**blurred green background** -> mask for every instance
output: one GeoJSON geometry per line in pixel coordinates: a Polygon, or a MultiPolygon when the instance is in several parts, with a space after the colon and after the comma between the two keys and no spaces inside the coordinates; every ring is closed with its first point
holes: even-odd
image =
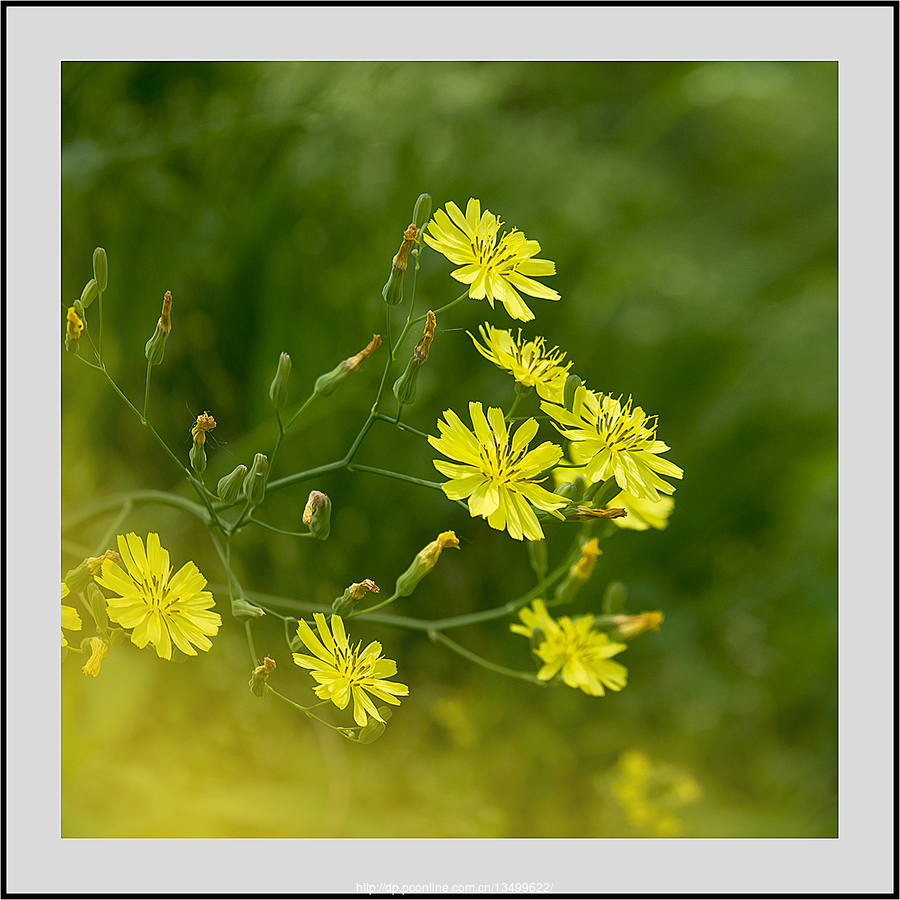
{"type": "MultiPolygon", "coordinates": [[[[378,742],[362,747],[247,689],[250,662],[242,627],[227,615],[210,654],[175,665],[128,645],[113,650],[97,679],[85,678],[74,654],[62,665],[62,835],[66,837],[633,837],[654,835],[653,822],[631,823],[614,795],[621,755],[638,749],[658,768],[657,809],[679,778],[694,778],[703,795],[675,809],[679,834],[691,837],[817,837],[837,835],[837,295],[836,268],[837,66],[831,63],[270,63],[72,63],[62,64],[62,303],[71,304],[90,275],[94,246],[108,251],[110,276],[104,303],[104,356],[121,389],[140,406],[146,365],[143,353],[167,289],[174,297],[173,329],[163,365],[154,370],[150,415],[162,437],[187,461],[193,417],[208,409],[218,421],[206,483],[273,447],[276,430],[267,392],[280,351],[293,358],[292,397],[301,401],[314,380],[385,330],[380,291],[419,192],[464,206],[470,196],[542,245],[541,256],[556,261],[560,303],[528,300],[537,317],[522,330],[563,348],[591,388],[628,395],[660,419],[660,435],[685,473],[667,531],[622,534],[607,542],[593,578],[568,613],[596,611],[608,580],[627,582],[632,611],[661,609],[663,630],[636,640],[620,658],[630,669],[627,689],[598,699],[567,688],[538,688],[477,668],[416,633],[356,621],[353,638],[381,640],[411,692],[378,742]]],[[[310,487],[329,493],[335,508],[331,538],[324,545],[253,529],[239,539],[236,569],[247,589],[324,604],[364,577],[387,587],[436,533],[453,527],[462,542],[395,612],[433,618],[497,606],[533,586],[524,546],[432,492],[371,475],[339,473],[271,495],[261,518],[296,531],[310,487]]],[[[63,519],[120,490],[159,488],[190,495],[172,464],[96,372],[62,354],[63,519]]],[[[508,406],[512,381],[479,357],[465,333],[483,322],[518,328],[503,312],[468,300],[443,317],[407,423],[433,434],[439,411],[474,400],[508,406]]],[[[383,364],[376,356],[326,401],[312,404],[280,452],[274,477],[339,459],[366,418],[383,364]]],[[[137,506],[119,530],[158,531],[176,567],[192,558],[214,585],[224,573],[201,527],[166,506],[137,506]]],[[[437,481],[430,447],[377,423],[356,460],[437,481]]],[[[528,647],[502,620],[449,636],[500,664],[530,670],[528,647]]],[[[290,662],[279,622],[267,619],[255,628],[257,651],[276,658],[275,687],[301,702],[310,702],[309,677],[290,662]]],[[[419,309],[438,308],[460,293],[447,260],[426,248],[419,283],[419,309]]],[[[62,572],[95,547],[111,520],[107,516],[64,533],[62,572]]],[[[551,562],[565,550],[572,532],[548,527],[551,562]]]]}

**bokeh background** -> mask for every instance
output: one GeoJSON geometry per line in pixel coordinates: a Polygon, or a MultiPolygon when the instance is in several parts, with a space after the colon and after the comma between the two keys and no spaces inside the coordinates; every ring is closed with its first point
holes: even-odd
{"type": "MultiPolygon", "coordinates": [[[[85,678],[74,653],[62,665],[62,836],[67,837],[818,837],[837,835],[837,279],[837,66],[831,63],[749,62],[659,63],[70,63],[62,64],[62,303],[69,306],[89,277],[94,246],[107,248],[111,276],[104,302],[104,356],[121,389],[139,406],[143,396],[145,340],[152,334],[166,289],[174,296],[174,325],[163,365],[154,370],[150,420],[187,462],[192,418],[208,409],[218,422],[207,483],[273,447],[276,429],[267,393],[280,351],[292,354],[292,396],[301,401],[316,378],[384,331],[382,286],[419,192],[464,206],[470,196],[542,244],[542,256],[556,261],[561,302],[529,301],[537,318],[522,329],[564,349],[593,388],[628,395],[660,419],[660,436],[685,474],[667,530],[619,535],[607,542],[593,578],[568,613],[595,611],[610,579],[628,584],[631,610],[660,609],[666,622],[620,657],[631,675],[626,690],[597,699],[566,688],[539,688],[475,667],[416,632],[357,621],[353,638],[381,640],[411,690],[379,742],[353,745],[273,699],[251,696],[244,628],[227,615],[211,652],[176,665],[128,645],[113,650],[97,679],[85,678]],[[638,822],[616,798],[628,776],[651,805],[638,822]]],[[[371,475],[340,473],[270,495],[264,519],[295,530],[310,487],[334,499],[333,533],[324,545],[251,529],[239,541],[237,571],[247,589],[323,605],[366,576],[386,588],[438,531],[454,528],[462,542],[396,612],[430,619],[498,606],[533,586],[524,546],[431,492],[371,475]]],[[[112,517],[82,518],[98,499],[155,487],[190,495],[172,464],[98,374],[65,353],[62,362],[63,521],[62,572],[97,547],[112,517]]],[[[433,434],[439,411],[475,400],[506,406],[512,382],[478,356],[465,332],[484,322],[516,328],[503,311],[467,300],[443,318],[407,422],[433,434]]],[[[366,418],[382,368],[376,357],[326,401],[310,406],[279,453],[276,477],[341,458],[366,418]]],[[[169,507],[136,504],[119,531],[158,532],[176,567],[192,558],[215,586],[224,572],[200,526],[169,507]]],[[[436,480],[430,447],[377,423],[356,460],[436,480]]],[[[527,646],[502,620],[449,635],[499,664],[529,670],[527,646]]],[[[256,648],[279,662],[273,684],[300,702],[310,702],[309,676],[291,664],[278,620],[255,627],[256,648]]],[[[419,280],[420,309],[438,308],[461,292],[445,259],[426,249],[419,280]]],[[[548,527],[551,561],[565,550],[572,533],[548,527]]]]}

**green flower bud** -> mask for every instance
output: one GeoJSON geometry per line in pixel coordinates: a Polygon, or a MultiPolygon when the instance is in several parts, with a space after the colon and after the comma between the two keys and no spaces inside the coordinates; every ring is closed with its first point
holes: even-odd
{"type": "Polygon", "coordinates": [[[68,572],[64,578],[67,586],[72,593],[80,593],[84,591],[92,580],[92,574],[87,557],[79,565],[68,572]]]}
{"type": "Polygon", "coordinates": [[[151,365],[159,365],[163,361],[166,342],[171,331],[171,318],[172,296],[170,291],[165,292],[161,315],[154,333],[145,345],[145,355],[151,365]]]}
{"type": "Polygon", "coordinates": [[[302,523],[308,526],[315,539],[325,541],[329,536],[332,505],[329,497],[323,493],[315,490],[310,493],[302,518],[302,523]]]}
{"type": "Polygon", "coordinates": [[[81,294],[80,301],[84,309],[88,308],[98,296],[98,284],[97,279],[93,278],[87,282],[81,294]]]}
{"type": "Polygon", "coordinates": [[[260,618],[266,614],[264,610],[251,604],[242,597],[236,595],[232,601],[232,615],[239,620],[246,620],[254,618],[260,618]]]}
{"type": "Polygon", "coordinates": [[[620,613],[624,608],[627,601],[628,593],[627,586],[623,583],[619,581],[613,581],[608,584],[603,596],[601,603],[601,609],[603,613],[611,615],[620,613]]]}
{"type": "Polygon", "coordinates": [[[364,597],[367,592],[379,593],[381,591],[372,579],[364,579],[364,582],[351,584],[344,592],[341,597],[336,598],[333,602],[332,607],[334,613],[340,615],[344,615],[352,610],[356,603],[364,597]]]}
{"type": "Polygon", "coordinates": [[[101,590],[94,582],[88,584],[86,589],[87,597],[98,632],[105,635],[108,630],[109,621],[107,611],[107,606],[106,599],[101,590]]]}
{"type": "Polygon", "coordinates": [[[94,278],[98,284],[98,289],[102,292],[106,291],[108,282],[108,264],[107,255],[105,249],[101,247],[97,247],[93,253],[93,270],[94,278]]]}
{"type": "Polygon", "coordinates": [[[109,644],[113,647],[118,646],[122,644],[126,635],[125,631],[122,628],[116,627],[109,632],[109,644]]]}
{"type": "Polygon", "coordinates": [[[266,656],[263,663],[254,669],[249,683],[250,691],[256,696],[263,697],[268,689],[266,683],[268,677],[276,667],[275,661],[266,656]]]}
{"type": "Polygon", "coordinates": [[[367,744],[372,742],[384,734],[387,721],[392,717],[392,712],[389,707],[383,706],[377,708],[378,713],[384,721],[379,721],[373,717],[369,718],[366,725],[361,728],[356,739],[360,743],[367,744]]]}
{"type": "Polygon", "coordinates": [[[290,356],[283,351],[280,356],[275,377],[269,388],[269,395],[277,410],[286,405],[288,398],[288,382],[292,365],[290,356]]]}
{"type": "Polygon", "coordinates": [[[257,453],[250,469],[243,482],[243,490],[248,503],[254,506],[261,504],[264,499],[269,465],[267,457],[261,453],[257,453]]]}
{"type": "Polygon", "coordinates": [[[569,375],[564,385],[563,400],[563,404],[566,409],[571,411],[573,407],[575,393],[578,388],[584,384],[580,377],[573,373],[569,375]]]}
{"type": "Polygon", "coordinates": [[[397,580],[394,592],[399,596],[403,597],[411,595],[420,581],[434,568],[443,550],[448,547],[459,549],[459,543],[453,530],[442,533],[418,553],[410,566],[397,580]]]}
{"type": "Polygon", "coordinates": [[[248,471],[247,466],[240,464],[229,474],[220,479],[217,485],[217,492],[220,499],[227,505],[231,505],[236,502],[240,494],[243,483],[248,471]]]}
{"type": "Polygon", "coordinates": [[[561,482],[556,488],[554,492],[556,495],[570,499],[574,498],[576,491],[576,485],[572,482],[561,482]]]}
{"type": "Polygon", "coordinates": [[[407,266],[408,257],[415,244],[418,237],[419,230],[414,223],[409,225],[404,233],[400,248],[392,261],[392,268],[389,278],[382,291],[383,296],[388,305],[393,306],[399,304],[403,298],[403,282],[407,266]]]}
{"type": "Polygon", "coordinates": [[[411,404],[415,399],[418,376],[423,364],[414,357],[410,360],[404,372],[395,382],[393,386],[393,393],[398,402],[402,405],[411,404]]]}
{"type": "Polygon", "coordinates": [[[314,393],[323,397],[327,397],[333,394],[340,382],[349,374],[357,369],[363,360],[376,351],[381,344],[381,335],[373,335],[372,341],[359,353],[354,356],[343,361],[331,371],[320,376],[317,380],[314,387],[314,393]]]}
{"type": "Polygon", "coordinates": [[[527,550],[530,564],[539,582],[545,578],[547,572],[548,562],[547,540],[533,541],[529,540],[527,543],[527,550]]]}
{"type": "Polygon", "coordinates": [[[73,308],[78,316],[83,319],[84,317],[84,307],[80,299],[76,299],[73,304],[73,308]]]}
{"type": "Polygon", "coordinates": [[[204,444],[196,442],[193,443],[190,453],[190,460],[191,466],[197,474],[202,475],[207,466],[207,458],[204,444]]]}
{"type": "Polygon", "coordinates": [[[430,218],[432,207],[432,198],[430,194],[426,193],[422,193],[417,200],[414,208],[413,223],[418,230],[421,230],[430,218]]]}

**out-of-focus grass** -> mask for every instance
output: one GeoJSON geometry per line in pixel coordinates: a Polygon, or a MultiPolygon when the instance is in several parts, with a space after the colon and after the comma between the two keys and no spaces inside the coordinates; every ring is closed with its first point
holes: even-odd
{"type": "MultiPolygon", "coordinates": [[[[66,63],[62,72],[63,303],[79,296],[97,244],[109,251],[110,287],[104,301],[104,356],[124,391],[137,403],[143,397],[144,343],[153,331],[165,289],[174,293],[174,326],[163,366],[154,370],[150,414],[161,435],[187,459],[191,417],[209,408],[219,423],[207,483],[273,446],[276,432],[267,393],[280,351],[293,357],[292,396],[301,401],[313,381],[385,329],[380,291],[419,192],[463,205],[470,196],[542,244],[541,256],[556,261],[561,302],[530,301],[537,319],[522,329],[564,349],[590,387],[628,395],[660,419],[660,435],[685,473],[669,529],[613,539],[572,613],[596,610],[608,579],[627,582],[633,609],[662,609],[663,630],[638,640],[623,656],[631,677],[623,693],[596,699],[566,689],[538,689],[471,667],[420,635],[357,623],[360,638],[381,640],[412,692],[375,745],[353,746],[247,689],[250,661],[241,628],[227,618],[210,654],[175,666],[128,646],[114,650],[97,679],[85,679],[71,656],[63,666],[63,834],[70,836],[633,836],[609,789],[621,754],[633,746],[695,775],[704,795],[678,813],[688,836],[823,836],[836,834],[836,66],[825,63],[96,63],[66,63]]],[[[334,528],[325,545],[253,531],[238,542],[238,571],[247,588],[325,604],[365,576],[386,587],[437,532],[454,527],[463,542],[396,612],[430,618],[494,606],[532,587],[524,547],[432,493],[365,475],[344,473],[271,496],[265,520],[296,528],[309,487],[327,491],[334,501],[334,528]]],[[[63,517],[119,489],[178,488],[178,473],[95,372],[63,356],[63,517]]],[[[510,328],[504,312],[466,301],[442,319],[407,422],[433,434],[439,411],[474,400],[508,406],[512,385],[477,355],[465,333],[484,321],[510,328]]],[[[313,403],[279,454],[277,476],[342,457],[370,407],[382,363],[372,359],[326,403],[313,403]]],[[[176,566],[191,558],[214,583],[225,579],[196,523],[158,507],[141,507],[122,529],[159,532],[176,566]]],[[[358,461],[435,479],[430,449],[376,424],[358,461]]],[[[503,665],[530,668],[526,644],[501,623],[451,636],[503,665]]],[[[277,656],[279,687],[302,703],[309,677],[291,664],[275,622],[261,624],[256,649],[277,656]]],[[[419,281],[420,308],[437,308],[459,294],[447,261],[426,250],[419,281]]],[[[64,536],[91,551],[107,521],[64,536]]],[[[551,560],[569,538],[548,528],[551,560]]]]}

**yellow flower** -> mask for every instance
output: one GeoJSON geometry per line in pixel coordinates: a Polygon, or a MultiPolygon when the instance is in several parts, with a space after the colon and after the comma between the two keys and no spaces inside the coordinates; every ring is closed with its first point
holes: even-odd
{"type": "MultiPolygon", "coordinates": [[[[76,631],[81,630],[82,626],[82,622],[76,608],[66,605],[61,605],[61,628],[76,631]]],[[[64,580],[61,584],[61,599],[64,599],[71,592],[64,580]]],[[[61,630],[61,647],[66,647],[68,644],[66,637],[61,630]]]]}
{"type": "Polygon", "coordinates": [[[212,594],[203,590],[207,582],[193,562],[188,562],[172,577],[168,551],[161,548],[158,534],[148,534],[146,554],[143,541],[133,532],[126,537],[119,534],[117,540],[120,554],[127,571],[123,571],[113,560],[104,560],[102,574],[95,579],[100,585],[121,595],[107,599],[109,618],[132,631],[131,641],[141,648],[153,643],[160,658],[172,659],[172,643],[187,655],[198,655],[194,647],[208,651],[212,645],[207,635],[216,635],[221,622],[221,616],[210,609],[216,604],[212,594]]]}
{"type": "Polygon", "coordinates": [[[109,652],[108,644],[101,637],[90,637],[91,655],[87,662],[82,668],[83,674],[95,677],[99,674],[102,661],[105,659],[109,652]]]}
{"type": "Polygon", "coordinates": [[[548,276],[556,273],[553,261],[531,258],[542,249],[537,241],[529,240],[516,229],[497,237],[502,222],[487,210],[482,213],[479,199],[469,199],[465,216],[453,201],[446,204],[446,212],[438,209],[423,236],[427,244],[461,267],[451,273],[452,278],[469,285],[469,297],[478,300],[486,298],[493,309],[495,300],[500,300],[512,318],[530,321],[535,317],[516,289],[531,296],[549,300],[560,300],[560,294],[527,276],[548,276]]]}
{"type": "Polygon", "coordinates": [[[584,464],[583,474],[591,482],[604,481],[613,477],[620,488],[640,498],[658,501],[660,492],[670,495],[676,489],[659,475],[681,479],[683,470],[657,455],[668,450],[668,446],[656,438],[656,418],[648,418],[640,407],[633,407],[630,397],[625,403],[604,394],[596,394],[582,385],[576,390],[571,411],[560,405],[543,401],[540,408],[553,419],[558,431],[573,442],[572,453],[584,464]]]}
{"type": "Polygon", "coordinates": [[[83,322],[76,312],[74,306],[68,308],[67,313],[67,338],[72,341],[79,341],[84,326],[83,322]]]}
{"type": "Polygon", "coordinates": [[[512,338],[511,331],[494,328],[488,322],[478,328],[485,346],[480,345],[472,333],[468,333],[479,352],[498,367],[512,374],[516,382],[527,388],[535,388],[541,398],[561,403],[564,386],[572,363],[562,364],[566,354],[555,347],[548,351],[543,337],[523,342],[520,328],[517,339],[512,338]]]}
{"type": "Polygon", "coordinates": [[[619,527],[637,530],[646,530],[651,527],[660,530],[666,529],[668,518],[674,507],[674,500],[670,497],[663,496],[655,501],[641,498],[624,491],[608,503],[612,507],[623,507],[628,515],[613,520],[619,527]]]}
{"type": "Polygon", "coordinates": [[[323,614],[315,612],[314,617],[319,635],[318,639],[308,624],[301,619],[296,633],[315,657],[294,653],[293,658],[297,665],[308,669],[318,684],[314,691],[320,699],[332,701],[340,710],[346,708],[352,696],[354,721],[363,728],[368,720],[367,715],[380,722],[384,721],[368,694],[393,705],[401,705],[396,696],[408,696],[409,690],[406,685],[385,680],[398,672],[396,662],[381,656],[383,646],[374,640],[360,653],[360,643],[351,649],[340,615],[331,615],[332,634],[323,614]]]}
{"type": "Polygon", "coordinates": [[[593,696],[604,696],[606,687],[617,692],[627,684],[627,669],[611,657],[626,649],[626,644],[612,642],[606,634],[593,629],[594,616],[589,614],[573,620],[566,615],[557,620],[550,616],[543,601],[534,599],[531,609],[525,608],[518,612],[523,624],[510,624],[510,631],[530,638],[539,631],[540,635],[536,653],[544,663],[537,675],[538,679],[547,682],[561,671],[562,682],[593,696]]]}
{"type": "Polygon", "coordinates": [[[433,461],[435,469],[452,479],[443,485],[444,492],[452,501],[467,498],[470,515],[486,518],[492,529],[507,530],[514,539],[542,540],[544,535],[532,506],[562,518],[555,510],[566,505],[567,501],[541,487],[534,480],[558,462],[562,454],[561,448],[547,441],[528,452],[527,446],[537,433],[538,423],[532,418],[523,423],[511,438],[500,408],[489,408],[486,418],[481,402],[470,402],[469,407],[474,433],[465,426],[456,413],[449,409],[444,412],[445,422],[438,420],[439,437],[428,436],[429,443],[446,456],[459,462],[433,461]]]}

